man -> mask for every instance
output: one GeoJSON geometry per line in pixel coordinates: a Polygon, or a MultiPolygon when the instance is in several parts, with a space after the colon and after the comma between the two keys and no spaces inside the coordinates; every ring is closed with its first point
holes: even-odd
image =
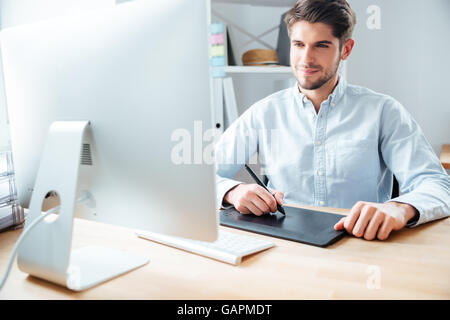
{"type": "Polygon", "coordinates": [[[286,15],[286,22],[291,43],[290,55],[291,65],[297,81],[295,87],[280,91],[254,104],[224,132],[216,145],[217,181],[218,201],[225,207],[233,205],[241,213],[259,215],[277,210],[276,201],[281,205],[282,201],[307,205],[351,208],[350,214],[333,227],[338,230],[345,228],[348,233],[369,240],[386,240],[390,233],[406,226],[410,227],[450,215],[450,179],[415,121],[399,102],[390,97],[361,87],[348,84],[338,75],[339,61],[348,59],[355,42],[351,37],[356,18],[353,11],[345,0],[300,0],[286,15]],[[257,152],[275,198],[261,187],[255,184],[245,184],[231,178],[255,152],[257,152]],[[399,197],[390,200],[394,174],[398,181],[401,193],[399,197]]]}

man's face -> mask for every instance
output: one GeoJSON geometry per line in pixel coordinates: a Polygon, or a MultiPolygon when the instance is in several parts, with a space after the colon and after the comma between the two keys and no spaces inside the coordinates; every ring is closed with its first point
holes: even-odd
{"type": "Polygon", "coordinates": [[[339,39],[332,34],[332,27],[323,23],[311,23],[304,21],[299,21],[292,25],[290,38],[291,42],[290,59],[293,70],[301,88],[308,90],[314,90],[319,88],[334,76],[338,69],[340,60],[339,39]]]}

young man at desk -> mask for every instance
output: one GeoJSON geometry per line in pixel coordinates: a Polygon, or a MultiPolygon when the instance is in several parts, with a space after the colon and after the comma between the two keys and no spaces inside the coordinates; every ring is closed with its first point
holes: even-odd
{"type": "MultiPolygon", "coordinates": [[[[348,59],[355,42],[351,37],[356,20],[354,12],[345,0],[301,0],[287,13],[286,22],[291,43],[290,56],[291,65],[297,82],[294,87],[277,92],[254,104],[227,129],[216,144],[217,181],[218,201],[225,207],[233,205],[241,213],[259,215],[277,210],[277,202],[281,205],[282,201],[306,205],[351,208],[350,213],[333,227],[338,230],[345,228],[348,233],[369,240],[385,240],[393,230],[414,226],[450,215],[450,179],[440,163],[416,122],[400,103],[391,97],[362,87],[348,84],[337,73],[340,61],[348,59]],[[246,184],[232,179],[235,174],[257,151],[274,197],[262,187],[256,184],[246,184]],[[393,173],[398,181],[401,195],[391,200],[393,173]]],[[[393,71],[386,69],[386,76],[393,71]]]]}

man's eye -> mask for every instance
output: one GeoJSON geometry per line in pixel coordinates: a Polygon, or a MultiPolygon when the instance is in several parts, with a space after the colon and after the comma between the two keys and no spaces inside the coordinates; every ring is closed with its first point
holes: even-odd
{"type": "Polygon", "coordinates": [[[317,47],[324,48],[328,48],[328,46],[323,44],[320,44],[316,46],[319,46],[317,47]]]}

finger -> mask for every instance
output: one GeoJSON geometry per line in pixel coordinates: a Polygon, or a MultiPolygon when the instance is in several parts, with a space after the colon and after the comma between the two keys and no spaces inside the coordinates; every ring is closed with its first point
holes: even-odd
{"type": "MultiPolygon", "coordinates": [[[[256,184],[254,184],[249,188],[247,189],[244,195],[243,199],[245,199],[245,203],[246,207],[249,201],[250,202],[255,206],[262,212],[269,212],[270,210],[269,206],[268,206],[264,200],[263,201],[259,195],[260,193],[261,195],[261,190],[265,191],[267,193],[262,187],[256,184]]],[[[252,212],[256,214],[257,213],[253,210],[249,210],[252,212]]],[[[275,202],[275,199],[271,201],[275,202]]],[[[269,200],[270,198],[270,194],[269,196],[269,200]]]]}
{"type": "Polygon", "coordinates": [[[252,212],[241,202],[243,201],[238,202],[235,206],[235,209],[239,211],[239,212],[243,214],[248,214],[252,212]]]}
{"type": "Polygon", "coordinates": [[[353,233],[356,237],[360,237],[364,235],[365,230],[369,222],[373,216],[376,211],[376,208],[370,205],[366,205],[361,209],[361,213],[358,219],[355,224],[354,228],[353,229],[353,233]]]}
{"type": "Polygon", "coordinates": [[[246,199],[244,200],[243,201],[244,205],[248,208],[250,212],[254,214],[259,216],[263,214],[263,212],[256,206],[255,205],[251,200],[247,199],[246,199]]]}
{"type": "Polygon", "coordinates": [[[239,208],[236,208],[240,213],[245,214],[251,214],[252,212],[246,207],[240,207],[242,208],[237,209],[239,208]]]}
{"type": "Polygon", "coordinates": [[[267,188],[271,194],[275,201],[275,211],[273,212],[277,211],[277,204],[282,205],[282,199],[284,198],[284,194],[282,192],[275,190],[271,188],[267,188]]]}
{"type": "Polygon", "coordinates": [[[364,238],[367,240],[372,240],[376,237],[378,230],[380,226],[383,222],[385,218],[385,214],[381,211],[377,210],[372,218],[369,223],[366,229],[364,234],[364,238]]]}
{"type": "Polygon", "coordinates": [[[388,217],[384,219],[384,220],[378,231],[377,235],[377,239],[381,240],[385,240],[390,236],[388,235],[392,232],[394,225],[393,220],[388,217]]]}
{"type": "MultiPolygon", "coordinates": [[[[267,213],[271,211],[269,206],[264,199],[261,198],[259,192],[261,192],[261,189],[269,195],[265,198],[269,198],[269,202],[271,197],[270,194],[264,190],[265,189],[259,186],[255,186],[255,189],[250,194],[247,198],[249,201],[263,213],[267,213]]],[[[272,196],[272,200],[275,204],[275,201],[272,196]]]]}
{"type": "Polygon", "coordinates": [[[257,197],[251,199],[252,203],[259,209],[263,212],[261,213],[266,213],[271,212],[271,209],[267,203],[263,199],[258,196],[255,196],[257,197]]]}
{"type": "Polygon", "coordinates": [[[268,190],[269,188],[270,193],[272,193],[275,197],[278,193],[278,195],[281,199],[282,201],[284,197],[284,193],[278,190],[277,190],[267,187],[268,190]]]}
{"type": "Polygon", "coordinates": [[[266,190],[262,187],[261,186],[257,186],[257,188],[255,188],[255,192],[262,200],[268,206],[268,210],[264,211],[267,212],[276,212],[277,210],[277,204],[275,199],[271,193],[266,190]]]}
{"type": "Polygon", "coordinates": [[[274,194],[275,197],[278,204],[281,206],[283,205],[284,193],[279,191],[276,191],[274,194]]]}
{"type": "Polygon", "coordinates": [[[362,201],[358,201],[352,208],[349,215],[345,218],[344,224],[344,228],[346,229],[349,234],[352,234],[354,226],[361,212],[361,208],[366,204],[362,201]]]}
{"type": "Polygon", "coordinates": [[[334,226],[335,231],[336,230],[340,230],[344,228],[344,224],[346,217],[341,218],[334,226]]]}

